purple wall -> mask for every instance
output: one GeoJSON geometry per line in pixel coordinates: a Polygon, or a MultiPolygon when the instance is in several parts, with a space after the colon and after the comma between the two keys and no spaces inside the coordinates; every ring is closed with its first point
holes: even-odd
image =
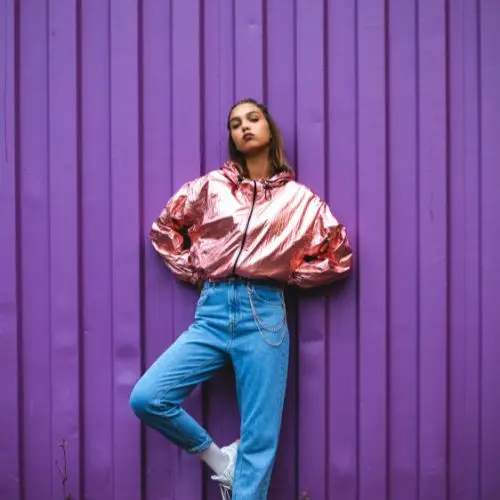
{"type": "MultiPolygon", "coordinates": [[[[225,116],[233,100],[250,95],[265,100],[283,128],[290,158],[301,179],[329,201],[335,214],[347,225],[357,254],[353,279],[326,295],[290,300],[294,344],[284,429],[270,497],[276,500],[494,500],[500,499],[500,219],[500,3],[496,0],[269,0],[265,1],[199,0],[7,0],[0,2],[0,379],[0,499],[43,500],[64,498],[56,462],[61,462],[60,439],[68,440],[68,491],[77,499],[154,500],[216,499],[216,492],[199,463],[150,431],[144,432],[128,406],[129,391],[140,374],[192,320],[196,293],[174,282],[146,240],[150,224],[172,192],[186,180],[219,166],[225,155],[225,116]]],[[[238,422],[232,381],[229,372],[193,395],[187,405],[222,444],[236,435],[238,422]]]]}

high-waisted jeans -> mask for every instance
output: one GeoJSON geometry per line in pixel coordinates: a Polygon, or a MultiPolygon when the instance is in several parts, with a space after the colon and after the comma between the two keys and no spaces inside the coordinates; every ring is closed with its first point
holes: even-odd
{"type": "Polygon", "coordinates": [[[228,362],[232,363],[235,372],[237,395],[241,419],[240,443],[234,477],[233,500],[257,500],[266,499],[278,444],[287,379],[289,351],[289,338],[285,305],[282,290],[271,285],[242,280],[230,280],[217,283],[205,282],[197,305],[194,322],[152,365],[137,383],[131,395],[130,402],[135,413],[145,424],[157,430],[168,439],[190,453],[200,453],[211,445],[212,437],[180,406],[197,385],[213,377],[219,369],[228,362]]]}

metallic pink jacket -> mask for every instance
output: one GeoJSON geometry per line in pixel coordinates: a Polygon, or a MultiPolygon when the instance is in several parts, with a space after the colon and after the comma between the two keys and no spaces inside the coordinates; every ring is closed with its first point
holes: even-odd
{"type": "Polygon", "coordinates": [[[326,204],[308,188],[294,180],[293,173],[283,172],[265,180],[252,180],[241,176],[238,166],[227,161],[222,167],[183,185],[168,202],[151,228],[150,237],[153,245],[167,266],[178,279],[195,284],[207,280],[219,280],[236,275],[243,278],[268,279],[281,283],[306,288],[327,284],[345,276],[351,268],[352,253],[344,226],[337,221],[326,204]]]}

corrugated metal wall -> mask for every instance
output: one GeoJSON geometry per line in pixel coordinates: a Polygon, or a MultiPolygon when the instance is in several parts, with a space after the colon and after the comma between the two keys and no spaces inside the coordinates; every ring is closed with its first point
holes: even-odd
{"type": "MultiPolygon", "coordinates": [[[[0,420],[0,498],[30,500],[63,499],[59,467],[62,461],[61,440],[67,440],[67,492],[79,499],[156,500],[216,499],[216,490],[199,464],[152,432],[143,432],[128,406],[129,391],[140,374],[192,320],[196,292],[175,283],[154,254],[146,237],[150,224],[172,192],[186,180],[219,166],[225,155],[225,117],[233,100],[249,95],[265,100],[283,129],[290,158],[300,179],[328,200],[334,212],[347,226],[356,251],[356,270],[351,280],[328,294],[290,300],[294,339],[291,374],[281,446],[270,497],[274,499],[347,500],[497,500],[500,496],[500,365],[500,220],[500,3],[496,0],[274,0],[246,2],[238,0],[4,0],[0,2],[0,252],[0,420]]],[[[228,373],[189,398],[188,408],[204,422],[220,444],[236,436],[238,423],[233,383],[228,373]]]]}

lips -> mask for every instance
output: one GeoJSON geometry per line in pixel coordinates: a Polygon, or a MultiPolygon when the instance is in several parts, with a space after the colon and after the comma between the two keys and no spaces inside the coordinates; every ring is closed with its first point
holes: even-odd
{"type": "Polygon", "coordinates": [[[253,133],[248,132],[243,135],[243,139],[246,141],[248,141],[254,138],[255,137],[253,133]]]}

